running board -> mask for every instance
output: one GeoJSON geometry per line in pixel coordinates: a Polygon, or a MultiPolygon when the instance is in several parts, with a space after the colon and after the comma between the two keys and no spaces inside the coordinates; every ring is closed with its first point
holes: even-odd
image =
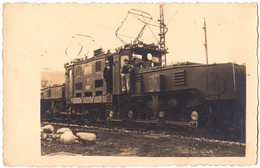
{"type": "Polygon", "coordinates": [[[154,124],[158,123],[158,120],[129,120],[130,122],[141,123],[154,123],[154,124]]]}
{"type": "MultiPolygon", "coordinates": [[[[170,125],[179,125],[186,126],[190,126],[190,122],[174,121],[165,120],[164,123],[170,125]]],[[[134,120],[128,120],[129,122],[138,123],[157,124],[158,122],[158,120],[141,120],[136,119],[134,120]]],[[[126,120],[120,119],[109,119],[109,121],[114,122],[121,122],[126,120]]],[[[65,115],[69,113],[65,112],[61,112],[59,113],[65,115]]]]}
{"type": "Polygon", "coordinates": [[[177,125],[190,126],[190,123],[188,122],[174,121],[165,121],[166,124],[173,125],[177,125]]]}
{"type": "Polygon", "coordinates": [[[124,120],[120,119],[109,119],[109,121],[116,122],[122,122],[124,120]]]}
{"type": "Polygon", "coordinates": [[[63,111],[58,113],[64,115],[70,114],[69,113],[65,111],[66,112],[63,111]]]}
{"type": "MultiPolygon", "coordinates": [[[[165,124],[172,125],[179,125],[186,126],[190,126],[190,123],[188,122],[175,121],[171,121],[165,120],[165,124]]],[[[129,122],[138,123],[146,123],[149,124],[147,123],[156,124],[158,123],[158,120],[129,120],[129,122]]],[[[118,122],[123,121],[122,119],[110,119],[110,121],[118,122]]]]}

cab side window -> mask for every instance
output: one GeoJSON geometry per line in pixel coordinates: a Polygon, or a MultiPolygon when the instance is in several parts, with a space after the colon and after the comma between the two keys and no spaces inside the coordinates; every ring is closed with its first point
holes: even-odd
{"type": "Polygon", "coordinates": [[[51,89],[50,89],[48,90],[47,91],[47,97],[51,97],[51,89]]]}
{"type": "Polygon", "coordinates": [[[103,87],[103,80],[102,79],[100,80],[95,80],[95,87],[103,87]]]}
{"type": "Polygon", "coordinates": [[[101,61],[97,61],[96,64],[95,68],[96,66],[96,72],[100,72],[101,70],[101,61]]]}
{"type": "Polygon", "coordinates": [[[82,83],[80,82],[75,84],[75,89],[78,90],[82,90],[82,83]]]}
{"type": "Polygon", "coordinates": [[[78,76],[82,75],[82,68],[83,67],[79,66],[77,67],[76,68],[76,76],[78,76]]]}

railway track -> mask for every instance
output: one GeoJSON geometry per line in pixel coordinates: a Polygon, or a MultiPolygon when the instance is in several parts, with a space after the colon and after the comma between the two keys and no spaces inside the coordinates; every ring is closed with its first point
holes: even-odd
{"type": "Polygon", "coordinates": [[[190,131],[187,127],[177,126],[172,126],[170,125],[163,128],[158,127],[156,124],[133,123],[129,124],[125,123],[112,122],[106,123],[100,121],[86,125],[82,123],[71,123],[67,121],[51,121],[53,122],[42,121],[41,124],[44,125],[50,124],[56,126],[73,128],[86,129],[97,129],[105,131],[116,131],[124,133],[136,133],[143,134],[148,137],[175,137],[192,140],[204,142],[212,142],[217,143],[234,145],[245,146],[245,143],[234,134],[230,131],[223,132],[219,130],[213,129],[209,129],[202,132],[197,132],[197,133],[190,131]]]}

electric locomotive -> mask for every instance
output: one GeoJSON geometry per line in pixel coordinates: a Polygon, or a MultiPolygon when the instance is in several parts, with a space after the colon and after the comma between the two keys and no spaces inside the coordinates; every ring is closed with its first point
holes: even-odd
{"type": "MultiPolygon", "coordinates": [[[[61,113],[65,104],[67,106],[63,114],[69,117],[72,122],[76,122],[80,118],[87,123],[95,121],[97,117],[107,121],[112,120],[126,120],[130,122],[146,122],[164,124],[170,124],[187,125],[199,129],[203,129],[209,126],[212,122],[214,118],[222,122],[231,124],[235,118],[241,118],[245,119],[245,66],[233,63],[217,64],[200,64],[187,62],[173,65],[161,66],[162,62],[162,57],[166,52],[158,48],[158,46],[139,43],[122,47],[117,52],[107,54],[101,51],[93,57],[89,59],[78,59],[69,64],[65,64],[65,74],[66,78],[65,85],[58,86],[63,93],[53,97],[50,95],[55,93],[52,88],[43,89],[49,97],[60,101],[52,104],[53,113],[61,113]],[[130,75],[130,90],[126,94],[122,89],[120,72],[123,62],[127,58],[134,68],[130,75]],[[108,60],[112,68],[113,89],[111,94],[106,94],[106,86],[103,77],[103,70],[106,60],[108,60]]],[[[48,97],[42,97],[42,99],[47,99],[48,97]]]]}
{"type": "Polygon", "coordinates": [[[167,124],[171,124],[187,126],[196,131],[205,129],[213,124],[226,128],[233,128],[245,132],[246,77],[246,66],[233,63],[211,64],[202,64],[189,62],[185,62],[171,65],[163,65],[163,58],[167,54],[167,50],[164,45],[165,26],[162,22],[160,31],[161,42],[159,45],[153,44],[147,44],[137,40],[132,43],[117,48],[115,52],[104,52],[102,48],[95,50],[92,58],[80,58],[65,64],[65,85],[49,87],[42,89],[41,106],[41,117],[49,120],[54,119],[69,120],[74,123],[80,120],[86,123],[94,122],[98,119],[108,121],[120,121],[150,123],[156,123],[160,126],[167,124]],[[126,58],[134,68],[129,74],[128,81],[129,88],[126,92],[122,83],[121,69],[126,58]],[[106,82],[103,77],[103,72],[106,60],[112,69],[112,93],[106,93],[106,82]]]}

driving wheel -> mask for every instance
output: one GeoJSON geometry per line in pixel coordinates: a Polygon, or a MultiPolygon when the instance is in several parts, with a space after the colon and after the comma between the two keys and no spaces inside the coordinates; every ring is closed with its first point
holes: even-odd
{"type": "Polygon", "coordinates": [[[55,104],[54,111],[54,118],[57,120],[61,120],[62,119],[62,115],[61,114],[62,108],[61,104],[57,104],[56,106],[55,104]]]}
{"type": "Polygon", "coordinates": [[[93,122],[93,116],[90,110],[86,108],[84,108],[83,111],[82,119],[86,125],[87,124],[93,122]]]}
{"type": "Polygon", "coordinates": [[[79,112],[79,107],[78,106],[74,106],[72,109],[70,116],[70,121],[74,123],[78,121],[78,115],[77,115],[79,112]]]}
{"type": "Polygon", "coordinates": [[[195,100],[190,100],[186,102],[182,110],[181,109],[180,120],[185,122],[189,122],[191,129],[196,132],[205,130],[212,122],[213,118],[212,111],[209,105],[201,101],[195,100]]]}

